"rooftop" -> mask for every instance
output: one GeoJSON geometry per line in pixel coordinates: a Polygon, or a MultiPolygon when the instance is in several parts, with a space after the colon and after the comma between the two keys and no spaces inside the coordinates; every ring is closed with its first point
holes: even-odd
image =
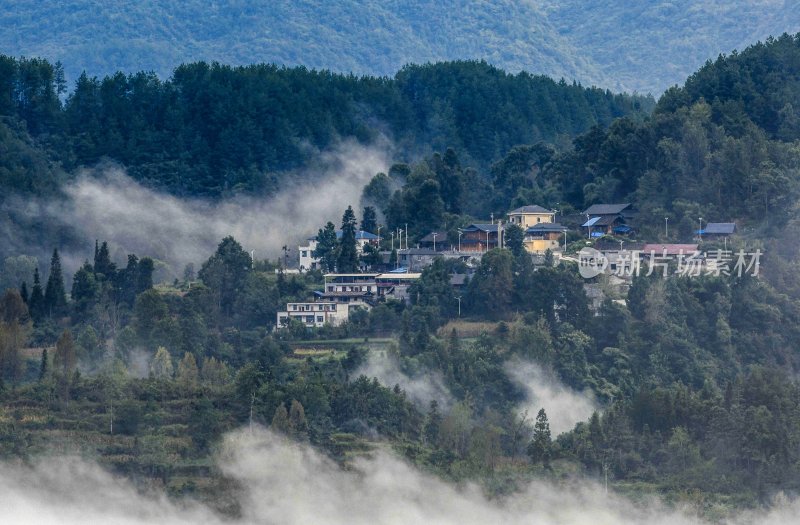
{"type": "Polygon", "coordinates": [[[582,214],[591,216],[600,215],[607,215],[618,214],[630,207],[631,203],[625,203],[621,204],[594,204],[585,210],[582,214]]]}
{"type": "Polygon", "coordinates": [[[540,223],[526,229],[526,233],[549,232],[563,232],[569,229],[558,223],[540,223]]]}
{"type": "Polygon", "coordinates": [[[470,225],[462,230],[465,232],[471,231],[494,232],[498,231],[498,224],[475,223],[470,225]]]}
{"type": "Polygon", "coordinates": [[[726,235],[733,234],[736,229],[735,223],[708,223],[705,228],[700,232],[703,234],[709,234],[726,235]]]}
{"type": "Polygon", "coordinates": [[[508,215],[523,214],[553,214],[554,212],[543,207],[536,205],[527,205],[508,212],[508,215]]]}

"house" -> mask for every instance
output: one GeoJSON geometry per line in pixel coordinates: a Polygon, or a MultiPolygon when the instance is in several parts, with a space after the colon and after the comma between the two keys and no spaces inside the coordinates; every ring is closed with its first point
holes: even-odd
{"type": "Polygon", "coordinates": [[[542,223],[554,223],[555,212],[537,205],[528,205],[516,209],[508,213],[509,223],[519,225],[524,230],[542,223]]]}
{"type": "Polygon", "coordinates": [[[318,301],[324,301],[340,303],[371,303],[377,298],[378,292],[376,278],[381,274],[375,273],[351,273],[349,274],[326,274],[324,277],[324,287],[322,291],[315,292],[318,301]]]}
{"type": "Polygon", "coordinates": [[[565,233],[568,229],[560,224],[552,222],[542,222],[530,227],[525,230],[525,235],[523,239],[523,243],[527,252],[537,254],[546,252],[548,250],[555,251],[560,249],[565,233]]]}
{"type": "Polygon", "coordinates": [[[325,274],[324,279],[324,289],[315,293],[318,302],[327,302],[355,304],[373,304],[384,298],[391,297],[406,299],[405,293],[408,286],[420,278],[421,273],[396,272],[388,273],[363,273],[341,274],[325,274]]]}
{"type": "MultiPolygon", "coordinates": [[[[307,244],[298,246],[299,268],[302,271],[316,270],[321,268],[319,259],[314,257],[313,253],[317,246],[316,236],[307,239],[307,244]]],[[[363,253],[365,245],[369,244],[377,246],[380,241],[380,237],[367,231],[359,230],[356,233],[356,244],[357,252],[360,256],[363,253]]],[[[342,230],[336,230],[337,240],[341,240],[342,234],[342,230]]]]}
{"type": "Polygon", "coordinates": [[[427,248],[436,251],[446,251],[452,249],[446,232],[438,231],[440,232],[431,232],[420,239],[419,244],[421,248],[427,248]]]}
{"type": "Polygon", "coordinates": [[[704,229],[698,231],[697,233],[707,239],[716,239],[728,237],[736,232],[736,227],[735,223],[708,223],[704,229]]]}
{"type": "Polygon", "coordinates": [[[498,247],[499,235],[499,224],[488,224],[482,223],[480,224],[472,224],[461,230],[462,235],[459,244],[459,250],[465,252],[484,252],[498,247]]]}
{"type": "Polygon", "coordinates": [[[634,230],[627,224],[633,216],[630,202],[622,204],[595,204],[584,210],[583,214],[587,220],[580,226],[588,232],[591,237],[598,237],[608,234],[628,234],[634,230]]]}
{"type": "Polygon", "coordinates": [[[438,254],[431,249],[427,248],[413,248],[409,249],[398,250],[397,255],[399,262],[399,266],[407,268],[409,272],[421,271],[432,264],[437,255],[438,254]]]}
{"type": "Polygon", "coordinates": [[[379,298],[392,298],[410,303],[410,298],[408,293],[409,287],[421,277],[421,273],[408,273],[391,272],[381,274],[376,278],[376,282],[378,291],[379,298]]]}
{"type": "Polygon", "coordinates": [[[277,327],[282,328],[288,326],[290,319],[296,319],[302,323],[307,327],[319,328],[327,324],[334,326],[339,326],[348,320],[351,309],[357,307],[368,308],[367,304],[349,303],[342,304],[335,302],[299,302],[295,303],[287,303],[285,311],[279,311],[277,314],[277,327]]]}
{"type": "Polygon", "coordinates": [[[316,237],[307,238],[307,244],[305,245],[298,246],[299,268],[302,271],[316,270],[320,269],[320,263],[319,259],[314,257],[313,253],[317,246],[317,242],[316,237]]]}

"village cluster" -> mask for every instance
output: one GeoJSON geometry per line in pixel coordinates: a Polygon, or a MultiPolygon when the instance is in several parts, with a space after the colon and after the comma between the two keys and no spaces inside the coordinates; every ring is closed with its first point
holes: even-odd
{"type": "MultiPolygon", "coordinates": [[[[433,231],[422,237],[414,247],[409,247],[407,232],[400,229],[389,233],[389,248],[379,252],[381,263],[364,269],[364,273],[329,273],[324,276],[324,287],[310,301],[289,303],[277,315],[277,328],[286,327],[292,318],[308,327],[337,326],[345,322],[354,308],[368,309],[387,298],[409,301],[408,287],[419,279],[422,271],[438,257],[462,260],[467,268],[475,268],[485,252],[505,245],[504,233],[508,225],[517,225],[524,231],[523,244],[525,250],[537,261],[542,262],[547,252],[551,253],[555,259],[577,263],[581,274],[588,279],[606,273],[623,285],[635,276],[658,273],[666,278],[672,267],[675,275],[693,276],[706,275],[758,275],[761,252],[734,252],[726,248],[700,253],[698,243],[681,244],[641,243],[629,239],[635,232],[637,211],[628,203],[617,204],[594,204],[579,214],[559,217],[564,224],[556,220],[557,212],[537,205],[524,206],[508,212],[506,221],[492,219],[487,223],[474,223],[458,230],[458,238],[452,238],[444,231],[433,231]],[[580,231],[589,245],[574,256],[567,255],[569,231],[580,231]],[[628,240],[611,242],[609,236],[628,240]]],[[[700,219],[696,240],[725,240],[736,233],[736,223],[703,223],[700,219]]],[[[321,261],[314,256],[317,245],[316,237],[310,237],[305,245],[298,246],[298,272],[322,269],[321,261]]],[[[358,230],[356,234],[357,252],[363,253],[367,244],[377,248],[385,238],[380,236],[380,229],[375,233],[358,230]]],[[[454,297],[460,297],[460,290],[469,279],[469,274],[451,275],[454,297]]],[[[586,283],[586,290],[592,304],[597,305],[602,294],[596,284],[586,283]]]]}

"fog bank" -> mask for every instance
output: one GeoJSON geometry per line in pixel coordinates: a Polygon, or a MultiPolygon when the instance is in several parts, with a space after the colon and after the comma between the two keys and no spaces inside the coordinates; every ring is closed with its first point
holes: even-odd
{"type": "MultiPolygon", "coordinates": [[[[616,524],[695,525],[705,522],[687,512],[668,508],[654,498],[635,504],[592,483],[570,481],[557,485],[545,482],[534,482],[516,495],[497,500],[489,500],[474,486],[458,487],[421,472],[386,451],[378,451],[367,458],[357,459],[347,471],[307,445],[291,443],[266,431],[238,432],[226,436],[218,462],[223,472],[241,485],[242,518],[238,519],[220,517],[206,506],[196,502],[175,503],[158,494],[140,494],[128,483],[115,478],[95,465],[76,458],[46,459],[32,467],[0,465],[0,506],[4,523],[79,525],[102,523],[129,525],[156,523],[169,525],[196,524],[258,524],[305,525],[401,524],[420,523],[442,525],[526,524],[607,525],[616,524]]],[[[760,523],[782,525],[797,522],[800,506],[783,498],[769,514],[748,513],[729,523],[760,523]]]]}

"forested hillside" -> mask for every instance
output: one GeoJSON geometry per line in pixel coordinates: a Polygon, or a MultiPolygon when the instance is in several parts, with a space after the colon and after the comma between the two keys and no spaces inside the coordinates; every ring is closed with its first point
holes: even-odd
{"type": "Polygon", "coordinates": [[[84,0],[71,2],[25,1],[9,3],[0,15],[0,52],[17,56],[39,56],[63,62],[71,82],[84,70],[97,77],[116,72],[154,71],[165,80],[179,64],[204,60],[230,64],[273,63],[368,75],[392,75],[405,64],[479,58],[510,72],[527,71],[612,89],[657,94],[682,80],[708,59],[773,35],[800,30],[800,10],[796,1],[772,1],[636,2],[617,1],[588,5],[582,2],[517,2],[502,0],[475,3],[460,0],[396,2],[354,0],[333,4],[311,0],[257,4],[229,0],[212,4],[173,1],[95,3],[84,0]]]}
{"type": "MultiPolygon", "coordinates": [[[[352,272],[384,265],[380,251],[398,257],[394,230],[402,229],[413,245],[431,231],[457,239],[459,228],[526,204],[559,209],[559,217],[584,220],[581,211],[591,203],[632,202],[638,210],[633,239],[607,233],[599,243],[699,243],[700,253],[764,252],[759,274],[717,271],[696,276],[642,272],[619,285],[604,277],[582,278],[570,258],[591,240],[579,226],[566,234],[560,263],[550,250],[535,259],[524,249],[521,227],[508,226],[505,246],[464,259],[437,257],[414,279],[405,298],[376,299],[370,308],[354,308],[346,322],[315,327],[295,318],[276,330],[276,315],[330,291],[321,271],[288,274],[286,260],[255,257],[231,235],[169,282],[154,280],[157,262],[143,252],[114,261],[110,244],[102,240],[77,255],[84,261],[70,281],[57,248],[45,262],[17,252],[4,260],[2,278],[11,283],[0,304],[0,458],[33,460],[53,448],[89,457],[140,485],[201,499],[226,516],[240,517],[247,502],[218,459],[224,432],[263,424],[282,439],[315,447],[345,469],[369,469],[371,453],[383,448],[442,479],[477,482],[487,494],[504,496],[531,489],[544,507],[558,506],[578,478],[608,498],[598,481],[637,500],[655,494],[714,521],[792,500],[800,487],[800,273],[798,267],[800,164],[797,87],[800,82],[800,36],[783,36],[713,61],[661,97],[651,115],[641,114],[647,101],[534,77],[506,74],[481,62],[406,67],[393,79],[358,78],[267,66],[236,68],[198,63],[181,67],[168,82],[143,74],[82,80],[61,106],[59,69],[43,61],[2,59],[3,184],[23,197],[57,193],[76,167],[111,157],[127,166],[136,179],[179,195],[227,196],[235,192],[278,192],[288,170],[308,160],[301,141],[322,149],[344,135],[369,143],[380,129],[394,140],[402,158],[364,187],[362,203],[341,202],[341,222],[320,223],[314,252],[329,270],[352,272]],[[736,234],[720,240],[695,232],[697,220],[737,223],[736,234]],[[358,227],[384,237],[357,254],[358,227]],[[540,493],[553,485],[559,496],[548,502],[540,493]]],[[[411,497],[393,492],[386,497],[414,505],[411,497]]],[[[36,233],[38,214],[22,214],[36,233]]]]}
{"type": "Polygon", "coordinates": [[[516,144],[542,141],[565,141],[595,125],[607,125],[618,116],[648,112],[651,99],[621,95],[526,74],[511,75],[479,61],[405,67],[393,79],[349,76],[264,65],[234,68],[215,64],[196,63],[179,67],[171,79],[163,81],[148,73],[117,74],[99,79],[82,76],[71,90],[64,82],[61,68],[39,59],[22,60],[2,56],[0,114],[25,123],[30,134],[68,171],[108,158],[124,164],[134,178],[178,194],[215,196],[232,191],[274,193],[281,182],[280,172],[302,166],[317,151],[349,137],[368,144],[384,134],[399,147],[402,157],[453,145],[479,166],[486,166],[516,144]],[[67,92],[63,106],[57,97],[67,92]]]}

